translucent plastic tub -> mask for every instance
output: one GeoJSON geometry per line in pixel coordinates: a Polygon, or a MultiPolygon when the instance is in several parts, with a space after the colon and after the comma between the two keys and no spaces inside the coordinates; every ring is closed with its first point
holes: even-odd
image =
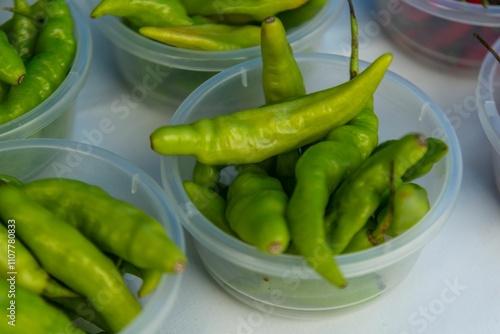
{"type": "Polygon", "coordinates": [[[74,21],[75,35],[77,43],[77,50],[74,62],[66,78],[54,93],[32,110],[17,118],[7,123],[0,125],[0,141],[11,139],[34,137],[45,137],[67,139],[71,138],[71,133],[74,123],[74,118],[76,98],[82,89],[87,78],[91,63],[92,57],[92,43],[91,34],[86,22],[79,10],[73,4],[69,3],[74,21]]]}
{"type": "MultiPolygon", "coordinates": [[[[496,184],[500,193],[500,63],[489,53],[485,58],[483,63],[480,69],[476,91],[476,95],[478,103],[479,117],[486,135],[491,145],[491,156],[496,184]]],[[[492,47],[498,53],[500,53],[500,37],[492,47]]]]}
{"type": "MultiPolygon", "coordinates": [[[[163,226],[167,233],[180,249],[185,252],[184,234],[180,222],[171,214],[173,210],[160,186],[146,173],[122,158],[110,152],[97,147],[78,142],[57,139],[39,138],[29,138],[0,142],[0,173],[14,176],[23,182],[50,177],[61,177],[79,180],[99,186],[113,196],[128,202],[144,211],[159,221],[163,226]]],[[[123,330],[120,334],[156,333],[167,319],[178,295],[182,274],[164,275],[158,287],[148,296],[139,300],[144,309],[133,322],[123,330]]],[[[140,279],[131,276],[126,279],[127,284],[135,292],[140,285],[140,279]]]]}
{"type": "MultiPolygon", "coordinates": [[[[278,315],[297,318],[309,318],[321,316],[369,301],[397,286],[408,274],[419,256],[421,249],[437,234],[452,212],[460,187],[462,172],[462,161],[458,140],[452,127],[442,110],[416,86],[392,72],[388,72],[375,94],[375,107],[380,123],[380,141],[399,138],[410,132],[419,132],[425,135],[441,138],[449,145],[449,153],[424,177],[417,181],[426,188],[430,196],[431,210],[416,226],[405,234],[374,249],[337,257],[337,261],[348,282],[348,286],[340,290],[324,280],[305,264],[302,258],[290,255],[269,256],[221,231],[203,217],[193,206],[183,188],[182,181],[190,180],[195,160],[191,157],[165,156],[161,161],[163,186],[168,198],[177,209],[178,218],[193,237],[200,256],[209,273],[226,290],[240,300],[263,311],[278,315]]],[[[170,124],[189,123],[204,117],[211,117],[265,104],[261,84],[261,59],[254,59],[227,70],[211,78],[192,93],[178,109],[172,118],[170,124]]],[[[302,71],[307,89],[312,92],[339,84],[349,79],[349,59],[343,56],[320,54],[297,54],[296,58],[302,71]]],[[[361,69],[367,66],[367,62],[360,62],[361,69]]]]}
{"type": "MultiPolygon", "coordinates": [[[[260,56],[260,47],[254,47],[237,50],[225,51],[205,51],[191,50],[169,46],[146,38],[131,30],[116,17],[105,16],[92,21],[109,40],[114,50],[114,55],[119,72],[128,86],[138,94],[166,104],[176,108],[196,87],[215,74],[221,71],[246,60],[260,56]]],[[[337,17],[345,2],[341,0],[330,0],[318,14],[311,20],[288,32],[289,41],[293,49],[297,52],[319,45],[322,34],[337,17]]],[[[92,9],[98,4],[100,0],[87,0],[80,4],[88,16],[92,9]]]]}

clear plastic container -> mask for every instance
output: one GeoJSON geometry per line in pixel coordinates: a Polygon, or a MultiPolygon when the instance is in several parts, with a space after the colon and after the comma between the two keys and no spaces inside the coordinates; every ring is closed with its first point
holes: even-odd
{"type": "MultiPolygon", "coordinates": [[[[418,258],[421,250],[438,232],[451,214],[459,192],[462,174],[461,153],[456,135],[444,112],[426,95],[411,83],[392,72],[388,72],[375,94],[375,107],[380,123],[380,141],[398,138],[410,132],[418,132],[443,139],[449,146],[449,153],[424,177],[418,181],[429,192],[431,207],[430,212],[412,229],[403,235],[376,248],[365,251],[336,257],[337,261],[349,284],[345,289],[338,289],[318,276],[300,257],[291,255],[267,255],[221,231],[203,217],[193,206],[183,188],[182,181],[190,179],[195,161],[193,157],[167,156],[161,158],[161,172],[163,187],[169,200],[177,210],[178,218],[193,237],[200,256],[209,273],[228,292],[242,301],[262,311],[286,317],[301,318],[311,318],[323,316],[373,299],[398,285],[408,274],[418,258]]],[[[211,117],[265,104],[261,85],[262,65],[260,58],[251,60],[227,70],[211,78],[192,93],[181,105],[172,118],[170,124],[189,123],[204,117],[211,117]]],[[[309,93],[345,82],[349,77],[349,58],[338,55],[318,54],[296,54],[309,93]]],[[[360,69],[366,68],[367,62],[360,61],[360,69]]]]}
{"type": "MultiPolygon", "coordinates": [[[[114,47],[114,55],[119,72],[124,80],[132,90],[132,94],[164,103],[172,107],[177,107],[196,87],[215,74],[221,71],[246,60],[260,56],[260,46],[237,50],[225,51],[207,51],[191,50],[169,46],[144,37],[133,31],[123,24],[119,18],[109,16],[105,16],[92,21],[107,38],[114,47]]],[[[289,43],[295,52],[302,51],[320,44],[322,34],[338,16],[345,2],[341,0],[329,0],[322,10],[311,20],[288,32],[289,43]]],[[[100,0],[87,0],[79,4],[88,15],[100,0]]]]}
{"type": "Polygon", "coordinates": [[[454,67],[474,69],[480,66],[486,53],[485,49],[472,33],[477,33],[487,40],[494,41],[500,36],[500,5],[490,5],[487,9],[480,4],[467,3],[457,0],[421,0],[417,1],[407,0],[398,1],[386,0],[378,0],[371,2],[370,14],[397,43],[411,52],[415,51],[423,58],[454,67]]]}
{"type": "MultiPolygon", "coordinates": [[[[50,177],[61,177],[79,180],[99,186],[113,196],[128,202],[141,209],[155,218],[161,223],[172,240],[185,252],[185,241],[182,227],[176,217],[172,215],[173,210],[161,188],[147,173],[115,154],[97,147],[78,142],[59,139],[43,138],[27,138],[0,142],[0,173],[15,176],[23,182],[50,177]]],[[[179,291],[182,274],[164,275],[159,285],[154,292],[139,301],[144,309],[135,320],[120,333],[122,334],[155,333],[167,319],[169,313],[173,307],[179,291]]],[[[131,276],[125,280],[132,290],[136,292],[141,280],[131,276]]]]}
{"type": "Polygon", "coordinates": [[[87,78],[91,63],[92,55],[92,43],[90,30],[81,12],[71,3],[69,3],[72,14],[74,20],[75,36],[77,43],[77,49],[74,62],[66,78],[53,94],[35,108],[21,116],[7,123],[0,125],[0,141],[11,139],[15,139],[33,137],[45,137],[67,139],[71,138],[74,118],[76,98],[82,89],[87,78]]]}
{"type": "MultiPolygon", "coordinates": [[[[478,104],[479,117],[485,133],[491,144],[491,155],[496,183],[497,187],[500,193],[500,103],[500,63],[495,59],[493,55],[489,53],[485,58],[483,63],[480,69],[476,91],[476,95],[478,104]]],[[[496,52],[500,54],[500,37],[492,47],[496,52]]]]}

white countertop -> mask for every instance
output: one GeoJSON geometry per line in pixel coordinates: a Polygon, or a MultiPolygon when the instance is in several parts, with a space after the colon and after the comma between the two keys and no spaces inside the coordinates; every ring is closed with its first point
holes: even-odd
{"type": "MultiPolygon", "coordinates": [[[[367,333],[411,334],[416,333],[462,334],[477,333],[500,333],[500,201],[500,195],[495,187],[488,140],[484,134],[475,109],[472,104],[478,71],[460,71],[433,65],[403,51],[390,41],[367,11],[358,10],[361,43],[360,58],[371,61],[384,52],[393,52],[394,60],[390,69],[414,83],[436,101],[450,118],[458,136],[463,154],[463,178],[461,190],[454,212],[445,226],[433,240],[424,248],[416,265],[401,285],[364,307],[318,320],[297,320],[277,317],[263,313],[240,302],[223,290],[205,271],[187,233],[187,250],[190,264],[183,276],[183,281],[176,305],[160,333],[165,334],[197,334],[338,333],[344,334],[367,333]]],[[[126,102],[131,89],[122,83],[113,61],[111,45],[89,19],[94,41],[94,54],[92,67],[85,86],[77,100],[77,111],[73,139],[86,140],[121,155],[146,171],[161,185],[159,158],[149,147],[149,134],[161,124],[166,124],[174,111],[161,105],[142,101],[126,102]],[[118,103],[129,103],[130,113],[123,120],[112,114],[112,106],[118,103]],[[106,118],[112,121],[106,132],[99,131],[99,122],[106,118]]],[[[343,53],[350,37],[347,6],[341,16],[325,34],[319,52],[343,53]]]]}

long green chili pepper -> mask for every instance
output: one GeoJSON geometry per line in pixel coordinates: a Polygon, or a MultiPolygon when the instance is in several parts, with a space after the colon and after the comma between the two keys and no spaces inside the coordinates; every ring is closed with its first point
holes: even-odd
{"type": "Polygon", "coordinates": [[[102,0],[92,11],[89,15],[93,18],[99,18],[105,15],[111,15],[125,18],[137,27],[162,27],[185,26],[192,25],[193,21],[187,14],[186,10],[179,0],[136,0],[130,1],[102,0]]]}
{"type": "Polygon", "coordinates": [[[7,184],[0,186],[0,218],[4,221],[15,220],[16,234],[26,245],[49,274],[79,294],[89,299],[94,307],[99,311],[111,328],[115,331],[121,330],[141,312],[141,306],[128,289],[121,275],[112,262],[90,241],[86,238],[74,227],[59,219],[48,210],[32,200],[23,192],[22,188],[7,184]]]}
{"type": "Polygon", "coordinates": [[[215,0],[181,0],[189,15],[216,16],[223,17],[229,15],[237,15],[239,18],[239,22],[249,22],[251,21],[262,22],[266,17],[273,16],[280,12],[291,9],[296,8],[305,4],[308,0],[284,0],[278,1],[256,0],[223,1],[215,0]]]}
{"type": "Polygon", "coordinates": [[[253,25],[245,25],[239,26],[214,23],[206,23],[194,25],[178,27],[164,27],[144,26],[139,29],[139,33],[144,36],[162,43],[181,48],[210,51],[219,51],[240,49],[259,45],[260,41],[260,27],[253,25]]]}
{"type": "Polygon", "coordinates": [[[11,44],[6,33],[2,30],[0,30],[0,80],[10,85],[20,85],[23,81],[25,77],[26,73],[26,68],[21,57],[19,55],[17,51],[11,44]]]}
{"type": "Polygon", "coordinates": [[[326,224],[330,239],[330,246],[335,254],[340,254],[350,242],[352,238],[365,224],[379,206],[390,189],[391,177],[397,182],[411,166],[415,164],[427,151],[428,146],[424,136],[420,134],[409,134],[399,139],[393,141],[364,160],[342,183],[335,192],[327,208],[326,224]]]}
{"type": "Polygon", "coordinates": [[[20,239],[15,239],[14,234],[10,234],[13,238],[9,238],[9,232],[15,232],[15,224],[13,221],[0,223],[0,249],[4,250],[10,254],[15,254],[15,265],[10,264],[7,256],[3,256],[0,260],[0,277],[9,278],[10,276],[9,272],[15,272],[16,280],[16,284],[35,293],[49,297],[77,297],[78,294],[61,285],[50,276],[40,265],[20,239]]]}
{"type": "Polygon", "coordinates": [[[119,268],[124,274],[130,274],[135,276],[141,279],[142,281],[141,285],[137,293],[138,297],[141,298],[145,297],[155,290],[159,284],[163,276],[163,272],[158,270],[145,269],[135,266],[129,262],[125,261],[121,261],[119,268]]]}
{"type": "Polygon", "coordinates": [[[253,163],[262,161],[272,156],[277,155],[316,141],[323,137],[334,128],[348,122],[364,108],[377,88],[392,60],[392,55],[387,53],[381,56],[352,80],[331,88],[287,101],[257,108],[238,111],[231,114],[218,116],[210,119],[202,119],[190,124],[161,126],[150,135],[151,148],[158,153],[165,155],[194,155],[196,159],[206,164],[253,163]]]}
{"type": "Polygon", "coordinates": [[[150,269],[156,269],[168,273],[180,272],[185,268],[186,259],[183,253],[167,235],[160,223],[146,213],[124,201],[113,198],[97,187],[80,181],[61,178],[46,178],[26,183],[22,188],[28,197],[52,211],[57,216],[76,228],[104,251],[114,254],[128,261],[141,268],[150,269]]]}
{"type": "Polygon", "coordinates": [[[258,249],[266,253],[273,254],[279,254],[285,251],[290,241],[290,236],[285,216],[285,211],[288,199],[287,196],[278,180],[270,176],[261,168],[254,164],[238,166],[238,174],[228,188],[226,214],[227,219],[232,230],[244,241],[254,246],[258,249]]]}
{"type": "Polygon", "coordinates": [[[5,334],[26,333],[62,333],[85,334],[85,332],[73,325],[70,319],[60,310],[46,302],[42,297],[19,286],[14,285],[8,280],[2,279],[0,282],[0,289],[2,292],[0,295],[0,306],[4,314],[0,323],[0,332],[5,334]]]}
{"type": "Polygon", "coordinates": [[[13,21],[12,26],[8,35],[9,40],[12,45],[17,51],[19,55],[23,60],[24,63],[28,62],[34,52],[36,40],[38,33],[38,27],[33,16],[33,14],[30,7],[25,0],[14,0],[14,9],[15,11],[12,19],[13,21]]]}
{"type": "Polygon", "coordinates": [[[346,247],[342,252],[342,254],[352,253],[368,249],[373,247],[374,245],[370,236],[373,230],[377,227],[377,223],[374,218],[370,217],[367,222],[362,229],[357,232],[352,238],[349,243],[346,247]]]}
{"type": "Polygon", "coordinates": [[[44,24],[40,29],[36,44],[33,59],[26,64],[26,73],[22,85],[12,86],[9,93],[0,105],[0,124],[6,123],[18,117],[32,109],[38,105],[47,98],[58,88],[65,78],[73,62],[76,49],[76,42],[73,33],[73,20],[68,6],[64,0],[52,0],[50,10],[47,10],[44,24]]]}
{"type": "Polygon", "coordinates": [[[429,148],[424,156],[411,168],[403,175],[402,180],[405,182],[409,182],[416,179],[421,177],[426,174],[431,170],[435,163],[441,160],[441,158],[447,154],[448,150],[447,144],[443,141],[437,138],[431,137],[426,139],[429,148]]]}
{"type": "MultiPolygon", "coordinates": [[[[364,109],[355,117],[345,125],[332,130],[324,140],[309,147],[298,160],[295,171],[297,183],[290,199],[287,214],[294,246],[308,261],[311,266],[320,274],[335,285],[344,286],[346,283],[335,262],[334,255],[328,244],[324,220],[324,215],[330,196],[344,178],[354,170],[372,151],[378,143],[378,119],[373,109],[373,99],[370,99],[364,109]],[[318,247],[322,249],[325,255],[321,258],[316,256],[318,247]]],[[[351,5],[351,19],[352,49],[350,69],[351,80],[357,76],[358,70],[357,21],[351,5]]]]}
{"type": "Polygon", "coordinates": [[[227,221],[225,213],[226,209],[226,200],[217,193],[211,189],[194,182],[188,181],[184,181],[183,186],[188,196],[197,209],[202,213],[202,215],[219,228],[230,235],[235,235],[234,231],[232,230],[227,221]]]}

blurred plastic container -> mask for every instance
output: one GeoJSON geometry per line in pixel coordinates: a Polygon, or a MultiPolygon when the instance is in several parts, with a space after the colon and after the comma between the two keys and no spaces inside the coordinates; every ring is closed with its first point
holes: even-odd
{"type": "MultiPolygon", "coordinates": [[[[485,133],[491,144],[491,155],[496,183],[497,187],[500,193],[500,63],[496,60],[492,54],[488,53],[480,69],[476,91],[476,95],[478,103],[479,117],[485,133]]],[[[498,53],[500,53],[500,37],[492,47],[498,53]]]]}
{"type": "MultiPolygon", "coordinates": [[[[184,235],[181,225],[171,212],[173,211],[160,186],[146,173],[122,158],[106,150],[79,142],[58,139],[38,138],[30,138],[0,142],[0,173],[14,176],[23,182],[50,177],[62,177],[78,180],[99,186],[113,196],[128,202],[143,210],[161,223],[170,237],[182,251],[185,251],[184,235]]],[[[181,274],[174,275],[164,275],[157,289],[139,302],[143,305],[143,312],[120,334],[153,333],[158,331],[172,309],[178,294],[181,281],[181,274]]],[[[140,285],[141,280],[132,276],[126,280],[131,289],[135,292],[140,285]]]]}
{"type": "Polygon", "coordinates": [[[457,0],[420,0],[416,1],[408,0],[395,1],[389,0],[376,0],[371,3],[371,14],[382,26],[395,42],[412,52],[416,51],[422,57],[455,67],[474,68],[480,67],[486,53],[485,49],[472,34],[477,33],[487,40],[495,41],[500,35],[500,5],[490,5],[487,9],[480,4],[468,3],[457,0]]]}
{"type": "MultiPolygon", "coordinates": [[[[147,97],[166,104],[172,107],[176,107],[198,86],[216,73],[249,59],[260,57],[260,47],[254,47],[237,50],[225,51],[205,51],[191,50],[169,46],[149,39],[138,34],[122,23],[118,17],[105,16],[92,21],[109,40],[114,47],[114,55],[119,72],[130,88],[133,96],[147,97]]],[[[339,0],[329,0],[322,10],[311,20],[289,31],[288,35],[290,44],[295,52],[302,51],[319,44],[322,34],[337,17],[345,1],[339,0]]],[[[88,0],[79,4],[89,16],[91,11],[100,1],[96,0],[88,0]]]]}
{"type": "MultiPolygon", "coordinates": [[[[388,72],[375,94],[375,107],[380,123],[380,141],[398,138],[410,132],[418,132],[440,138],[449,144],[449,153],[424,177],[417,181],[426,188],[430,196],[431,210],[415,227],[403,235],[376,248],[362,252],[338,256],[337,261],[348,281],[348,286],[340,290],[318,276],[300,257],[289,255],[270,256],[224,233],[203,217],[193,206],[183,188],[182,181],[190,180],[195,160],[191,157],[165,156],[161,161],[163,186],[169,200],[177,210],[178,218],[193,237],[199,254],[208,271],[218,283],[232,295],[259,310],[282,316],[297,318],[317,317],[371,300],[398,285],[408,274],[418,258],[421,250],[439,231],[452,212],[460,187],[462,172],[461,153],[456,135],[444,112],[418,88],[398,75],[388,72]]],[[[178,109],[172,118],[170,124],[190,123],[204,117],[211,117],[265,104],[261,83],[262,67],[260,58],[251,60],[227,70],[211,78],[192,93],[178,109]]],[[[349,77],[349,59],[343,56],[320,54],[297,54],[296,58],[303,74],[308,91],[312,92],[345,82],[349,77]]],[[[360,62],[361,70],[367,66],[367,62],[360,62]]]]}
{"type": "Polygon", "coordinates": [[[92,43],[90,31],[84,18],[78,9],[73,4],[69,3],[74,21],[75,35],[77,43],[77,49],[74,62],[66,78],[56,91],[44,101],[35,108],[21,116],[10,122],[0,125],[0,141],[11,139],[25,138],[30,137],[45,137],[67,139],[71,138],[74,121],[74,117],[76,98],[82,89],[87,78],[92,58],[92,43]]]}

